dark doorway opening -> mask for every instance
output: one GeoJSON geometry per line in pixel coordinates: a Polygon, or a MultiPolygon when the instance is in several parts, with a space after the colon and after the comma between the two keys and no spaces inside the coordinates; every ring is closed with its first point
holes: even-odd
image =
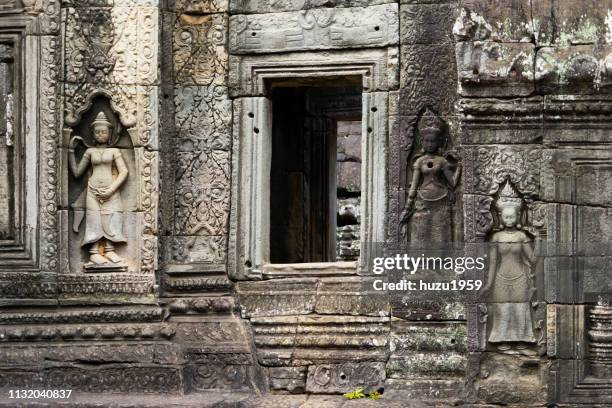
{"type": "Polygon", "coordinates": [[[344,261],[356,260],[359,255],[359,207],[361,195],[361,89],[356,87],[282,87],[271,90],[273,110],[272,156],[270,194],[270,262],[275,263],[302,263],[344,261]]]}

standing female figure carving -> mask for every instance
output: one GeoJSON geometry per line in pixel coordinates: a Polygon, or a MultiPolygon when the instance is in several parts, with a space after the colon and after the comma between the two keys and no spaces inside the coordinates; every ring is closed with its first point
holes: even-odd
{"type": "MultiPolygon", "coordinates": [[[[79,178],[91,167],[91,172],[85,189],[73,207],[85,207],[85,228],[81,246],[89,246],[90,261],[92,265],[119,264],[124,261],[115,251],[115,244],[127,242],[123,232],[123,214],[124,208],[120,193],[120,189],[128,177],[128,170],[120,149],[109,146],[112,132],[112,125],[104,113],[100,112],[91,125],[95,146],[88,147],[78,164],[75,156],[74,149],[79,142],[83,142],[82,137],[76,136],[71,138],[69,146],[69,166],[75,178],[79,178]]],[[[75,214],[74,229],[76,233],[83,218],[75,214]]]]}
{"type": "Polygon", "coordinates": [[[454,202],[454,190],[458,184],[461,173],[461,167],[455,158],[443,152],[445,146],[442,122],[428,109],[419,121],[418,130],[422,152],[414,161],[412,168],[412,175],[406,204],[400,218],[401,234],[404,241],[413,242],[436,242],[447,243],[453,240],[453,230],[452,209],[454,202]]]}

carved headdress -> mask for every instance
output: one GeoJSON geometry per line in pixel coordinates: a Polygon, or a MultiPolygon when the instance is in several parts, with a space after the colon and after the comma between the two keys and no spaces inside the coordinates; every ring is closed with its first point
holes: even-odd
{"type": "MultiPolygon", "coordinates": [[[[97,126],[105,126],[109,128],[111,134],[108,142],[108,146],[115,146],[119,141],[121,135],[117,128],[108,118],[108,117],[104,111],[100,111],[90,125],[90,129],[94,130],[93,129],[97,126]]],[[[82,140],[82,143],[87,147],[93,147],[88,144],[82,140]]]]}
{"type": "Polygon", "coordinates": [[[420,118],[417,126],[419,134],[422,135],[432,132],[435,133],[442,133],[443,127],[443,123],[441,119],[433,112],[428,108],[426,110],[420,118]]]}
{"type": "Polygon", "coordinates": [[[509,181],[506,181],[503,188],[500,193],[498,198],[495,204],[498,210],[501,211],[506,208],[512,208],[517,210],[517,211],[521,209],[523,201],[520,195],[512,185],[509,181]]]}
{"type": "Polygon", "coordinates": [[[110,128],[112,128],[112,124],[109,120],[104,112],[105,111],[100,111],[99,113],[91,124],[92,128],[100,125],[104,125],[110,128]]]}

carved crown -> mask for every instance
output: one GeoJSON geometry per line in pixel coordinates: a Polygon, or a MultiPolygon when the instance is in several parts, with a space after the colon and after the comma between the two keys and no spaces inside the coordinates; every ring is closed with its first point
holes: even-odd
{"type": "Polygon", "coordinates": [[[507,179],[496,202],[496,206],[500,211],[505,208],[512,208],[519,209],[522,205],[523,201],[520,195],[507,179]]]}
{"type": "Polygon", "coordinates": [[[432,112],[428,107],[419,120],[417,127],[420,134],[428,132],[433,132],[437,133],[441,132],[443,128],[443,124],[441,119],[433,112],[432,112]]]}
{"type": "Polygon", "coordinates": [[[106,115],[102,110],[96,117],[92,123],[91,124],[91,128],[102,125],[109,127],[112,127],[112,123],[109,120],[106,115]]]}

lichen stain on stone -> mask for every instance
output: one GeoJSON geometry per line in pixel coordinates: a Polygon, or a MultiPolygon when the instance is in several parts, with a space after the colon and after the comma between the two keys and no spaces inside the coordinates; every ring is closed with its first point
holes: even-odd
{"type": "Polygon", "coordinates": [[[599,35],[599,28],[596,23],[591,20],[584,15],[579,18],[576,28],[567,30],[567,22],[563,22],[560,27],[559,40],[560,45],[570,45],[590,43],[596,43],[599,35]]]}

